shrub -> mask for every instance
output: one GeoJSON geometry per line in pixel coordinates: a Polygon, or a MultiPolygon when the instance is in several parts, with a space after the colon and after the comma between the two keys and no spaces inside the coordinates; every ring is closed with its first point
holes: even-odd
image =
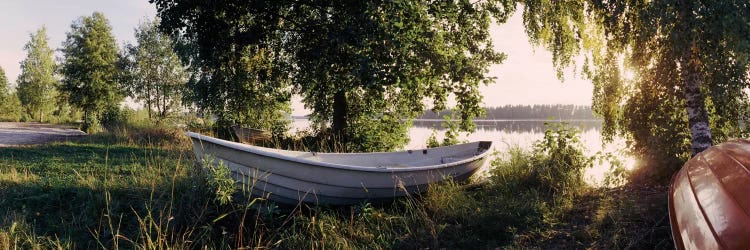
{"type": "Polygon", "coordinates": [[[213,163],[215,158],[208,156],[202,160],[202,165],[207,171],[206,179],[208,186],[212,190],[215,195],[215,200],[221,205],[226,205],[232,202],[232,197],[235,192],[235,181],[232,179],[231,172],[224,162],[220,161],[215,166],[213,163]]]}
{"type": "Polygon", "coordinates": [[[27,119],[23,117],[28,115],[24,111],[23,113],[23,109],[17,95],[14,93],[8,95],[4,97],[0,97],[0,121],[11,121],[16,122],[27,119]]]}
{"type": "Polygon", "coordinates": [[[99,121],[102,127],[108,131],[112,131],[118,128],[121,128],[126,126],[130,117],[133,112],[130,108],[122,108],[115,106],[110,106],[103,111],[100,115],[99,121]]]}
{"type": "Polygon", "coordinates": [[[537,181],[539,190],[553,197],[568,197],[579,189],[584,186],[583,173],[584,170],[593,166],[593,158],[584,155],[584,147],[578,138],[580,131],[564,123],[560,124],[545,124],[549,127],[545,132],[544,138],[533,145],[533,150],[532,165],[533,175],[537,181]]]}

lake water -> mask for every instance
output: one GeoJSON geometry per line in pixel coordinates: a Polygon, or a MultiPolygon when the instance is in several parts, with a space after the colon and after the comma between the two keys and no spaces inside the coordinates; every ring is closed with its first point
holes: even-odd
{"type": "MultiPolygon", "coordinates": [[[[545,129],[545,123],[560,123],[564,122],[581,130],[580,139],[587,150],[586,155],[592,155],[598,152],[606,152],[618,154],[625,163],[626,168],[631,168],[635,162],[632,158],[621,153],[618,149],[624,148],[624,140],[618,138],[612,143],[603,146],[601,138],[601,121],[589,120],[476,120],[477,130],[472,134],[461,133],[458,140],[475,141],[485,140],[493,141],[494,150],[504,152],[511,146],[516,145],[522,148],[530,149],[534,142],[543,138],[545,129]]],[[[429,137],[435,131],[438,142],[443,140],[445,129],[441,126],[442,120],[417,120],[409,131],[410,141],[403,149],[417,149],[424,148],[429,137]]],[[[607,163],[585,170],[585,178],[588,183],[595,185],[601,184],[606,173],[611,169],[607,163]]],[[[310,123],[305,119],[294,119],[292,130],[303,130],[308,128],[310,123]]]]}

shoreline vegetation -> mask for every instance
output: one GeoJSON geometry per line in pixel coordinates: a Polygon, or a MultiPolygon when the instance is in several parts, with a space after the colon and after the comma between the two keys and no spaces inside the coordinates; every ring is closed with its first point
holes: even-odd
{"type": "Polygon", "coordinates": [[[321,248],[349,249],[480,248],[672,248],[667,215],[667,187],[630,182],[618,187],[590,187],[583,182],[582,171],[597,159],[584,156],[575,129],[555,125],[530,149],[513,148],[507,152],[499,152],[492,156],[488,174],[466,185],[451,183],[431,186],[424,195],[401,198],[385,204],[362,203],[354,206],[333,207],[304,204],[286,206],[248,195],[242,190],[226,192],[234,185],[225,169],[211,169],[205,172],[195,170],[190,143],[179,130],[148,126],[119,128],[106,133],[95,134],[73,141],[34,146],[0,148],[0,180],[0,249],[58,249],[133,248],[139,249],[190,248],[226,249],[249,248],[314,249],[321,248]]]}

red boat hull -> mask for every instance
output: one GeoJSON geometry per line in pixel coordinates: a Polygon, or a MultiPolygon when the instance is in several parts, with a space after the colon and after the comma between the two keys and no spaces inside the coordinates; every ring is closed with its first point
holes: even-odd
{"type": "Polygon", "coordinates": [[[670,189],[669,202],[669,212],[673,238],[677,249],[750,249],[750,140],[734,140],[710,148],[690,159],[673,178],[670,189]]]}

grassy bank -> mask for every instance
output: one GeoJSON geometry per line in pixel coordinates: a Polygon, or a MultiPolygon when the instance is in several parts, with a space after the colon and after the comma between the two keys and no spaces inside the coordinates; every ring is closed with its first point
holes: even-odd
{"type": "Polygon", "coordinates": [[[202,178],[194,175],[190,145],[173,130],[140,129],[112,134],[94,135],[78,141],[30,147],[0,148],[0,237],[0,249],[93,248],[203,248],[230,249],[242,247],[260,247],[302,249],[315,248],[532,248],[670,248],[671,244],[666,216],[666,188],[629,184],[618,188],[591,188],[582,183],[579,172],[589,162],[581,155],[573,133],[559,132],[550,134],[549,140],[530,151],[516,149],[496,156],[487,179],[467,186],[450,183],[431,187],[425,195],[400,199],[388,204],[361,204],[343,207],[280,206],[236,192],[229,203],[218,202],[215,188],[202,178]]]}

